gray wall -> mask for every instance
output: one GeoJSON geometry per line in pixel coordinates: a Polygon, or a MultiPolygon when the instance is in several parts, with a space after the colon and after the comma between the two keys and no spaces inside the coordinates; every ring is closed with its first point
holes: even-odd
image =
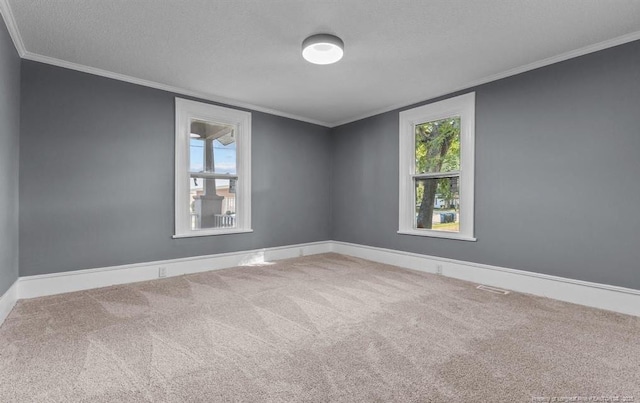
{"type": "Polygon", "coordinates": [[[174,94],[24,60],[22,72],[22,115],[20,179],[20,272],[22,276],[234,251],[323,240],[330,236],[330,131],[326,128],[253,111],[252,164],[252,215],[253,233],[172,240],[174,229],[174,94]]]}
{"type": "MultiPolygon", "coordinates": [[[[253,234],[171,240],[173,232],[173,94],[28,61],[22,64],[22,118],[20,160],[20,272],[22,276],[332,239],[514,268],[640,289],[640,249],[637,245],[640,216],[635,209],[640,199],[640,91],[640,42],[635,42],[477,87],[476,127],[476,242],[397,235],[398,111],[394,111],[332,129],[253,112],[253,234]]],[[[15,169],[9,168],[8,186],[15,186],[15,169]]],[[[5,149],[17,149],[17,141],[11,136],[5,149]]],[[[15,199],[10,199],[8,211],[15,211],[15,199]]]]}
{"type": "Polygon", "coordinates": [[[476,242],[470,242],[403,235],[398,234],[398,110],[333,129],[332,239],[488,264],[640,289],[640,139],[640,42],[634,42],[477,87],[476,116],[476,242]]]}
{"type": "Polygon", "coordinates": [[[1,16],[0,17],[0,297],[13,284],[18,277],[18,205],[19,153],[20,109],[20,59],[15,49],[1,16]]]}

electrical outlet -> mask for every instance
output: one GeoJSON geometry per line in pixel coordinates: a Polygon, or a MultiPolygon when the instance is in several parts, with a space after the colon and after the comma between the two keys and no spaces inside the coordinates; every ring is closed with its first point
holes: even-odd
{"type": "Polygon", "coordinates": [[[437,264],[436,267],[436,274],[437,274],[441,275],[443,271],[443,269],[442,264],[437,264]]]}
{"type": "Polygon", "coordinates": [[[166,267],[159,267],[158,276],[159,278],[163,278],[167,276],[166,267]]]}

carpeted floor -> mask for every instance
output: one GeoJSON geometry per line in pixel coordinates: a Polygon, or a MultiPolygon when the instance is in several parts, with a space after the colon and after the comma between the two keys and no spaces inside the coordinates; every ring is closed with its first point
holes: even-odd
{"type": "Polygon", "coordinates": [[[640,403],[640,319],[521,294],[499,295],[476,289],[474,284],[334,254],[325,254],[276,262],[271,265],[236,268],[48,297],[20,301],[0,330],[0,402],[137,402],[213,402],[224,401],[359,402],[528,402],[557,397],[633,397],[640,403]]]}

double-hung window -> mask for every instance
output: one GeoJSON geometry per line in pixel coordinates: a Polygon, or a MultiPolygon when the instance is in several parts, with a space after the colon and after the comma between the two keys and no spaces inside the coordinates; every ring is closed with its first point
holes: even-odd
{"type": "Polygon", "coordinates": [[[175,102],[176,120],[175,199],[175,237],[184,237],[225,234],[251,231],[251,184],[250,180],[251,168],[251,114],[243,111],[177,98],[175,102]]]}
{"type": "Polygon", "coordinates": [[[400,150],[399,167],[399,233],[404,234],[468,240],[474,240],[474,181],[475,127],[475,92],[400,112],[399,141],[400,150]]]}

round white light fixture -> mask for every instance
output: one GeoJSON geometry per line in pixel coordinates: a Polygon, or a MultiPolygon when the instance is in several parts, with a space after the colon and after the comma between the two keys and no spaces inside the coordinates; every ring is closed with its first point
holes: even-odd
{"type": "Polygon", "coordinates": [[[316,34],[318,35],[313,35],[304,40],[302,44],[302,54],[305,59],[311,63],[323,65],[335,63],[340,60],[343,56],[344,43],[341,39],[333,35],[327,34],[316,34]]]}

